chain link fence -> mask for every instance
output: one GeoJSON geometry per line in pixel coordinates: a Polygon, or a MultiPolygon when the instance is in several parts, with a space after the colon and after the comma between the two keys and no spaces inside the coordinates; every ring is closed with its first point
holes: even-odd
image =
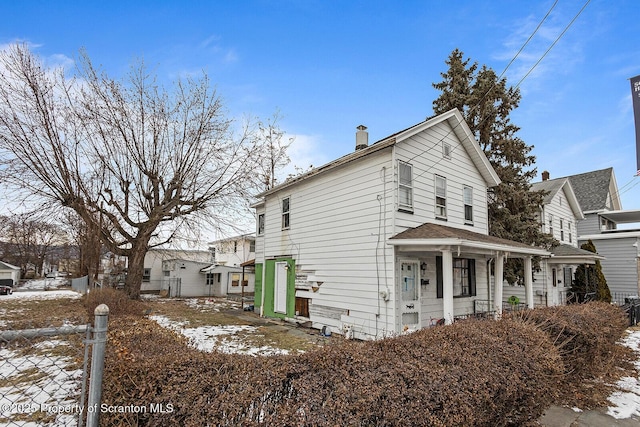
{"type": "Polygon", "coordinates": [[[98,426],[108,317],[108,306],[102,305],[95,309],[94,325],[66,326],[47,328],[0,331],[0,426],[98,426]]]}

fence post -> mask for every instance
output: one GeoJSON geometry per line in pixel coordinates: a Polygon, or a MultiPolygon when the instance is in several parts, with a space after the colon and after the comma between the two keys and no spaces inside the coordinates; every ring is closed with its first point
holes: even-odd
{"type": "Polygon", "coordinates": [[[105,351],[106,345],[109,308],[104,304],[100,304],[94,311],[95,318],[93,331],[94,331],[92,343],[93,342],[90,377],[89,384],[89,391],[87,413],[87,427],[99,427],[100,403],[101,398],[105,351]]]}

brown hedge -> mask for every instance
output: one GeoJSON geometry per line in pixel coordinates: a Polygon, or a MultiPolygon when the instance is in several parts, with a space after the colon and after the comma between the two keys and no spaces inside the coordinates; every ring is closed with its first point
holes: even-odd
{"type": "Polygon", "coordinates": [[[555,393],[555,378],[563,371],[560,357],[547,335],[531,323],[518,320],[460,322],[450,326],[427,329],[409,335],[372,342],[345,342],[296,356],[258,357],[202,353],[186,347],[184,339],[145,319],[122,318],[111,324],[102,401],[111,408],[130,407],[146,408],[146,413],[126,414],[102,413],[102,425],[146,425],[151,426],[190,425],[365,426],[391,426],[402,425],[447,426],[466,425],[489,426],[523,425],[538,418],[553,401],[555,393]],[[150,413],[150,404],[173,404],[172,413],[150,413]]]}
{"type": "Polygon", "coordinates": [[[111,318],[119,316],[142,316],[145,308],[144,304],[137,300],[130,300],[124,291],[112,288],[100,288],[92,290],[84,296],[84,304],[90,317],[93,318],[95,308],[101,304],[106,304],[109,308],[109,315],[111,318]]]}
{"type": "Polygon", "coordinates": [[[547,333],[557,348],[564,364],[564,372],[574,382],[597,377],[612,369],[618,360],[617,343],[629,325],[624,311],[617,306],[604,302],[590,302],[585,304],[541,308],[523,312],[517,316],[536,325],[540,329],[547,333]]]}

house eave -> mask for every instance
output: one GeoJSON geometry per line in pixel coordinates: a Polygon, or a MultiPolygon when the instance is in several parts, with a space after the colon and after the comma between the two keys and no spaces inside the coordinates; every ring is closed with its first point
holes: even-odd
{"type": "Polygon", "coordinates": [[[540,248],[532,247],[524,247],[514,246],[485,242],[474,241],[465,239],[449,238],[443,239],[391,239],[386,242],[390,245],[398,247],[404,246],[435,250],[440,247],[444,247],[472,249],[483,251],[498,252],[504,252],[514,254],[538,256],[549,256],[552,254],[548,251],[540,248]]]}

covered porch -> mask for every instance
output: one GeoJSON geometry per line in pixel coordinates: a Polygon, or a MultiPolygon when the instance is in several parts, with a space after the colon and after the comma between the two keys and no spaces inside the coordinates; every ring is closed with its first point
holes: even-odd
{"type": "Polygon", "coordinates": [[[397,283],[400,326],[404,329],[417,329],[437,323],[451,324],[455,319],[483,313],[498,317],[503,313],[504,288],[504,262],[509,258],[522,258],[524,262],[525,294],[524,306],[534,308],[532,256],[549,256],[550,252],[540,248],[463,229],[436,224],[427,223],[392,236],[387,242],[393,246],[397,261],[397,283]]]}

